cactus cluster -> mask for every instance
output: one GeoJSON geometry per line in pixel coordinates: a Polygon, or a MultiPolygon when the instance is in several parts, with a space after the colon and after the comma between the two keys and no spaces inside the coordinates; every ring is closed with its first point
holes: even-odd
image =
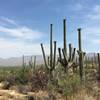
{"type": "MultiPolygon", "coordinates": [[[[85,68],[89,67],[88,66],[88,63],[92,62],[92,66],[94,67],[94,64],[97,65],[97,59],[95,54],[94,56],[91,60],[89,56],[88,57],[84,51],[83,53],[82,47],[81,32],[81,28],[78,28],[78,49],[76,53],[76,48],[73,48],[71,42],[69,45],[69,53],[67,50],[67,41],[66,26],[66,19],[64,19],[63,22],[63,48],[58,48],[58,52],[57,65],[58,63],[58,62],[62,65],[65,73],[68,73],[69,68],[72,68],[74,73],[75,71],[75,69],[79,68],[79,73],[81,82],[83,79],[84,66],[84,62],[86,63],[86,67],[85,68]],[[76,54],[77,52],[77,56],[76,54]],[[85,57],[85,61],[84,59],[85,57]]],[[[54,48],[53,45],[53,38],[52,40],[53,35],[52,32],[53,24],[50,24],[50,55],[47,57],[44,50],[43,43],[41,43],[41,47],[44,61],[46,67],[49,72],[52,73],[52,72],[55,68],[56,64],[56,41],[54,41],[54,48]]],[[[100,79],[100,62],[99,53],[97,54],[98,56],[98,74],[100,79]]]]}

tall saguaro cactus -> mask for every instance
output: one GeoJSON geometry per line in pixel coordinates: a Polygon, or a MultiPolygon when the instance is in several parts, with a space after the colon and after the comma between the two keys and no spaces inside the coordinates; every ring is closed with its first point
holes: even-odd
{"type": "Polygon", "coordinates": [[[67,40],[66,40],[66,19],[63,20],[63,48],[61,53],[61,48],[58,48],[58,52],[59,52],[59,58],[58,60],[62,65],[64,67],[64,70],[66,73],[68,72],[68,68],[72,67],[73,65],[75,65],[75,62],[73,62],[75,57],[75,51],[76,49],[75,48],[72,48],[72,45],[71,44],[69,44],[69,59],[67,55],[67,40]],[[63,55],[62,55],[63,54],[63,55]],[[63,56],[63,57],[62,57],[63,56]]]}
{"type": "Polygon", "coordinates": [[[41,49],[42,49],[43,57],[44,58],[45,65],[51,76],[52,75],[52,72],[55,69],[55,64],[56,64],[56,41],[54,41],[54,52],[53,52],[53,39],[52,39],[53,36],[52,36],[52,27],[53,27],[53,24],[50,24],[50,57],[48,57],[48,65],[46,60],[46,55],[45,55],[44,47],[43,47],[43,44],[41,43],[41,49]],[[50,59],[50,64],[49,64],[49,59],[50,59]],[[55,54],[53,55],[53,53],[55,54]],[[50,65],[50,66],[49,66],[50,65]]]}
{"type": "Polygon", "coordinates": [[[78,50],[79,58],[79,63],[80,75],[81,81],[83,78],[83,54],[82,49],[81,36],[81,28],[79,28],[78,31],[78,39],[79,51],[78,50]]]}
{"type": "Polygon", "coordinates": [[[53,24],[50,24],[50,67],[54,66],[53,65],[52,63],[53,61],[52,57],[53,59],[53,54],[52,50],[53,52],[52,47],[52,32],[53,24]]]}
{"type": "Polygon", "coordinates": [[[97,52],[98,62],[98,80],[100,80],[100,54],[98,53],[97,52]]]}
{"type": "Polygon", "coordinates": [[[63,47],[66,55],[67,57],[67,47],[66,34],[66,19],[64,19],[63,22],[63,47]]]}

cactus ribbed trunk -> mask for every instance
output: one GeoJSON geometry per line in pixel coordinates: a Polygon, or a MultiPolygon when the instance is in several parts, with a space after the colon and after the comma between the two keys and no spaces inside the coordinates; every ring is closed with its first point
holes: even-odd
{"type": "Polygon", "coordinates": [[[54,53],[53,64],[53,70],[55,68],[56,60],[56,41],[54,41],[54,53]]]}
{"type": "Polygon", "coordinates": [[[66,57],[67,55],[67,47],[66,34],[66,19],[64,19],[63,22],[63,47],[65,51],[66,57]]]}
{"type": "Polygon", "coordinates": [[[78,39],[79,51],[79,63],[80,75],[80,79],[83,80],[83,54],[82,49],[81,36],[81,29],[79,27],[78,32],[78,39]]]}
{"type": "Polygon", "coordinates": [[[41,42],[41,47],[43,56],[44,62],[47,69],[48,71],[48,66],[46,60],[46,58],[43,45],[41,42]]]}
{"type": "Polygon", "coordinates": [[[71,59],[72,55],[72,46],[73,45],[69,44],[69,61],[71,61],[72,57],[71,59]]]}
{"type": "Polygon", "coordinates": [[[62,57],[61,52],[61,48],[58,48],[59,58],[60,62],[62,62],[62,57]]]}
{"type": "Polygon", "coordinates": [[[98,80],[100,80],[100,54],[98,53],[97,52],[98,62],[98,80]]]}
{"type": "Polygon", "coordinates": [[[53,56],[53,52],[51,51],[53,51],[52,46],[52,41],[53,43],[52,36],[52,28],[53,24],[50,24],[50,66],[52,69],[53,65],[53,58],[52,60],[53,56]]]}

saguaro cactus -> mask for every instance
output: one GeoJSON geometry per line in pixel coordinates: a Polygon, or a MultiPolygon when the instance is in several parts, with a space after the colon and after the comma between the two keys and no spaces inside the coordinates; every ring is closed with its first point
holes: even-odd
{"type": "Polygon", "coordinates": [[[81,81],[83,78],[83,53],[82,49],[81,36],[81,28],[79,28],[78,31],[78,39],[79,51],[78,50],[79,58],[79,63],[80,75],[81,81]]]}
{"type": "Polygon", "coordinates": [[[41,47],[44,60],[45,65],[48,71],[48,65],[47,65],[45,53],[44,48],[42,43],[41,42],[41,47]]]}
{"type": "Polygon", "coordinates": [[[98,62],[98,80],[100,80],[100,54],[98,53],[97,52],[98,62]]]}
{"type": "Polygon", "coordinates": [[[46,67],[50,74],[52,74],[52,72],[55,68],[56,58],[56,41],[54,41],[54,57],[53,54],[53,44],[52,46],[53,42],[52,36],[53,38],[52,33],[52,28],[53,24],[50,24],[50,67],[49,64],[49,60],[48,58],[48,63],[47,65],[46,57],[43,45],[41,42],[41,47],[42,51],[45,64],[46,67]]]}
{"type": "Polygon", "coordinates": [[[53,61],[54,59],[53,64],[53,70],[55,68],[56,60],[56,41],[54,41],[54,54],[53,61]]]}
{"type": "Polygon", "coordinates": [[[52,60],[53,56],[53,54],[52,50],[53,52],[52,47],[52,28],[53,24],[50,24],[50,67],[54,66],[53,65],[52,61],[53,63],[53,58],[52,60]]]}
{"type": "Polygon", "coordinates": [[[52,63],[52,66],[50,66],[47,64],[46,57],[43,45],[41,42],[41,47],[43,55],[45,65],[47,69],[47,72],[48,70],[50,74],[52,77],[52,72],[55,68],[56,60],[56,41],[54,41],[54,55],[53,59],[54,59],[52,63]]]}
{"type": "Polygon", "coordinates": [[[22,69],[23,73],[24,73],[26,65],[25,60],[25,56],[23,54],[22,59],[22,69]]]}
{"type": "Polygon", "coordinates": [[[64,19],[63,22],[63,47],[66,55],[67,57],[67,47],[66,34],[66,19],[64,19]]]}
{"type": "Polygon", "coordinates": [[[59,55],[59,59],[58,60],[62,65],[64,67],[64,71],[67,72],[68,72],[68,68],[69,68],[73,65],[75,65],[74,61],[73,63],[75,55],[75,51],[76,49],[75,48],[73,49],[71,44],[69,44],[69,57],[68,59],[67,50],[67,46],[66,33],[66,19],[64,19],[63,22],[63,48],[61,53],[61,48],[58,48],[59,55]],[[62,54],[63,52],[63,56],[62,58],[62,54]]]}
{"type": "Polygon", "coordinates": [[[66,57],[66,54],[64,49],[62,49],[63,57],[62,56],[61,52],[61,48],[58,48],[59,56],[59,61],[62,65],[64,67],[64,71],[67,72],[68,72],[68,69],[72,67],[74,65],[75,65],[74,59],[75,57],[75,52],[76,48],[73,48],[73,50],[70,43],[69,46],[69,50],[70,54],[69,52],[69,57],[70,58],[66,57]]]}
{"type": "Polygon", "coordinates": [[[32,69],[33,65],[33,61],[32,63],[33,57],[31,56],[29,61],[29,65],[32,69]]]}

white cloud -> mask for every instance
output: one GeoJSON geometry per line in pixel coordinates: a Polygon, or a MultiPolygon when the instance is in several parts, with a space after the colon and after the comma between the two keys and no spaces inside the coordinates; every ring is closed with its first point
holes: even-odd
{"type": "MultiPolygon", "coordinates": [[[[19,41],[15,42],[11,42],[2,38],[0,38],[0,57],[6,58],[9,57],[18,57],[24,55],[22,54],[27,55],[37,55],[42,54],[40,43],[26,44],[28,43],[18,42],[19,41]]],[[[48,54],[49,50],[48,47],[49,49],[48,44],[45,44],[45,48],[44,46],[46,54],[48,54]]]]}
{"type": "MultiPolygon", "coordinates": [[[[2,16],[2,19],[0,19],[1,20],[6,24],[4,25],[0,24],[0,57],[11,57],[22,56],[23,54],[27,55],[30,54],[28,55],[33,55],[42,54],[41,50],[40,41],[44,34],[41,32],[37,30],[32,29],[26,26],[22,26],[17,24],[16,21],[9,19],[4,17],[4,19],[2,16]],[[32,43],[28,42],[30,41],[34,41],[32,43]],[[11,24],[12,24],[12,26],[8,25],[11,24]],[[8,26],[5,26],[6,25],[8,26]]],[[[46,43],[46,48],[47,46],[46,50],[45,48],[46,52],[48,52],[48,47],[46,43]]]]}
{"type": "Polygon", "coordinates": [[[16,23],[17,22],[13,20],[5,17],[1,17],[1,21],[2,20],[5,22],[10,23],[14,25],[18,24],[16,23]]]}
{"type": "Polygon", "coordinates": [[[0,32],[3,33],[7,34],[9,36],[21,39],[31,39],[35,40],[41,38],[41,37],[43,34],[43,33],[36,30],[33,30],[27,27],[23,26],[24,27],[20,27],[16,28],[18,27],[14,28],[7,28],[3,26],[0,26],[0,32]]]}
{"type": "Polygon", "coordinates": [[[26,26],[24,26],[18,25],[16,21],[8,18],[2,17],[1,16],[0,21],[1,21],[6,24],[4,26],[1,22],[0,27],[0,33],[2,34],[3,33],[9,37],[12,37],[16,39],[17,38],[18,39],[25,40],[30,39],[31,40],[35,40],[40,39],[43,35],[43,33],[37,30],[32,29],[26,26]],[[12,24],[12,26],[9,25],[12,24]]]}

